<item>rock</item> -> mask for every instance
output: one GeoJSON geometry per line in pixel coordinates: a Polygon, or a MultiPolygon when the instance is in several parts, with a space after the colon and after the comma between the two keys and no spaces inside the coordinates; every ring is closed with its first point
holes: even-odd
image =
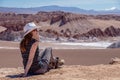
{"type": "Polygon", "coordinates": [[[14,38],[12,34],[11,30],[8,29],[0,33],[0,39],[3,40],[8,40],[9,41],[14,40],[14,38]]]}
{"type": "Polygon", "coordinates": [[[110,63],[108,64],[120,64],[120,58],[114,57],[116,58],[112,58],[110,63]]]}
{"type": "Polygon", "coordinates": [[[120,42],[115,42],[113,43],[109,46],[106,48],[120,48],[120,42]]]}
{"type": "Polygon", "coordinates": [[[116,36],[120,36],[120,28],[114,28],[113,26],[109,26],[111,27],[106,28],[104,32],[105,35],[108,36],[115,37],[116,36]]]}
{"type": "Polygon", "coordinates": [[[60,34],[56,31],[51,29],[47,29],[44,34],[43,36],[45,36],[51,38],[55,38],[60,36],[60,34]]]}
{"type": "Polygon", "coordinates": [[[70,29],[66,29],[64,33],[62,34],[66,37],[70,37],[71,36],[71,32],[70,29]]]}
{"type": "Polygon", "coordinates": [[[21,31],[13,31],[9,29],[4,30],[6,31],[0,32],[0,40],[15,41],[16,39],[16,41],[20,41],[23,36],[23,32],[21,31]]]}
{"type": "Polygon", "coordinates": [[[104,36],[104,34],[102,30],[98,28],[95,28],[91,30],[86,33],[81,34],[80,36],[85,37],[99,37],[104,36]]]}
{"type": "Polygon", "coordinates": [[[107,27],[103,32],[100,28],[96,28],[92,29],[85,33],[81,34],[77,34],[72,37],[75,38],[79,39],[81,37],[87,37],[85,38],[94,37],[113,37],[120,36],[120,28],[114,28],[113,26],[109,26],[111,27],[107,27]]]}

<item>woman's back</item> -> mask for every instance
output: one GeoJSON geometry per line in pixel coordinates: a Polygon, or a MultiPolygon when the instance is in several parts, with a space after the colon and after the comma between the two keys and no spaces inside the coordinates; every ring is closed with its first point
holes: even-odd
{"type": "MultiPolygon", "coordinates": [[[[30,42],[29,42],[25,48],[27,50],[23,53],[21,52],[23,60],[24,70],[27,64],[28,59],[31,47],[36,41],[36,40],[32,38],[30,42]]],[[[34,56],[32,64],[30,68],[29,72],[34,72],[40,68],[39,64],[37,63],[39,62],[38,57],[39,53],[39,49],[38,46],[35,52],[35,56],[34,56]]]]}

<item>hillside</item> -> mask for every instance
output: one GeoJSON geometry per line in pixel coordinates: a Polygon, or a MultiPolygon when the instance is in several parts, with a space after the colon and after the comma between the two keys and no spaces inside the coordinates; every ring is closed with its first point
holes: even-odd
{"type": "Polygon", "coordinates": [[[100,38],[101,37],[113,37],[120,36],[120,16],[118,15],[92,15],[78,14],[66,12],[58,11],[54,11],[52,12],[39,12],[36,14],[24,14],[6,13],[0,13],[0,26],[5,26],[3,27],[8,28],[6,30],[0,33],[0,39],[5,40],[13,40],[17,38],[18,38],[18,36],[22,37],[23,31],[22,31],[24,26],[26,23],[34,21],[38,26],[42,26],[42,29],[41,27],[40,32],[41,36],[46,37],[59,39],[59,38],[63,37],[67,38],[82,39],[85,37],[85,38],[94,37],[100,38]]]}

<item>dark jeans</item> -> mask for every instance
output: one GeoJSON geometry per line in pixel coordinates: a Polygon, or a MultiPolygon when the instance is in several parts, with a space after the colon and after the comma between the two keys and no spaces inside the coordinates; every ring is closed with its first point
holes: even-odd
{"type": "Polygon", "coordinates": [[[39,61],[39,65],[42,67],[40,69],[35,72],[35,73],[40,74],[42,74],[48,71],[48,66],[50,62],[50,61],[53,57],[52,52],[52,48],[48,47],[50,48],[47,48],[39,54],[39,59],[38,57],[39,61]]]}

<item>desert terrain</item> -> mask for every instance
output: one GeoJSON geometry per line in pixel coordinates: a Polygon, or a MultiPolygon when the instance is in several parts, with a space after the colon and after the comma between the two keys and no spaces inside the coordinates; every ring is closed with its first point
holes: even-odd
{"type": "MultiPolygon", "coordinates": [[[[98,49],[89,49],[85,47],[86,48],[76,49],[67,49],[69,48],[63,49],[55,49],[53,48],[53,54],[54,56],[58,56],[63,59],[65,60],[65,65],[64,65],[60,68],[51,70],[45,74],[43,75],[37,75],[29,76],[24,78],[20,78],[19,76],[22,72],[23,74],[23,68],[21,55],[19,49],[19,44],[18,42],[4,41],[0,41],[0,47],[1,45],[0,54],[0,80],[41,80],[39,79],[46,80],[119,80],[120,78],[120,65],[118,64],[116,64],[112,65],[108,63],[110,63],[112,58],[117,57],[118,57],[119,59],[120,55],[119,53],[120,49],[106,49],[102,48],[98,49]],[[10,48],[11,47],[13,48],[10,48]]],[[[41,44],[43,45],[39,47],[42,47],[44,45],[44,46],[48,44],[44,43],[41,44]]],[[[55,45],[52,44],[48,47],[54,47],[55,45]]],[[[64,46],[63,44],[62,46],[64,46]]],[[[42,50],[41,48],[40,50],[42,50]]]]}
{"type": "Polygon", "coordinates": [[[79,14],[67,12],[60,11],[56,11],[48,12],[41,11],[35,14],[27,14],[5,13],[0,13],[0,80],[120,80],[120,63],[114,64],[108,64],[113,60],[111,59],[116,57],[120,58],[120,49],[118,48],[112,49],[107,47],[112,44],[112,43],[120,40],[120,15],[108,14],[110,15],[93,15],[79,14]],[[54,56],[57,56],[65,60],[65,65],[64,65],[60,68],[51,70],[45,74],[43,75],[38,75],[30,76],[23,78],[19,77],[19,73],[20,74],[24,72],[23,67],[21,55],[19,48],[19,43],[23,37],[23,28],[27,22],[35,22],[36,25],[40,28],[39,31],[41,41],[39,45],[40,49],[40,51],[46,48],[47,47],[52,47],[54,51],[52,51],[54,56]]]}

